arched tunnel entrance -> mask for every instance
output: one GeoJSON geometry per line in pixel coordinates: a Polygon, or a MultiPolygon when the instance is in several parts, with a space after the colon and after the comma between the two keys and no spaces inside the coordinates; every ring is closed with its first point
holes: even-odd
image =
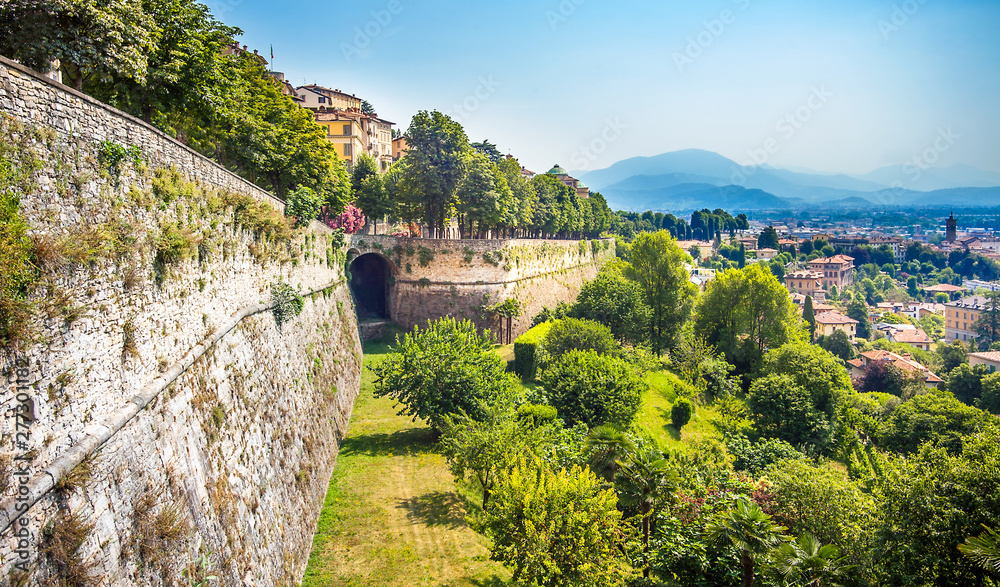
{"type": "Polygon", "coordinates": [[[351,280],[351,287],[358,305],[359,313],[364,317],[380,319],[391,319],[389,308],[389,287],[392,274],[390,264],[384,257],[376,253],[367,253],[359,256],[352,261],[350,266],[351,280]]]}

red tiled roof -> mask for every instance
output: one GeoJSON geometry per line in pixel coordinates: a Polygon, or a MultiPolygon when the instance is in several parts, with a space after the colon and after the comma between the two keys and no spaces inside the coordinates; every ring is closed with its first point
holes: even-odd
{"type": "Polygon", "coordinates": [[[966,290],[966,288],[949,284],[937,284],[939,285],[928,286],[922,289],[928,292],[937,292],[952,293],[966,290]]]}
{"type": "Polygon", "coordinates": [[[857,321],[834,311],[829,311],[816,315],[815,318],[816,322],[822,324],[857,324],[857,321]]]}
{"type": "Polygon", "coordinates": [[[1000,352],[996,351],[988,351],[986,352],[982,352],[972,353],[968,356],[972,357],[976,357],[984,360],[993,362],[1000,363],[1000,352]]]}
{"type": "Polygon", "coordinates": [[[909,343],[911,344],[916,343],[930,344],[932,341],[923,329],[917,329],[913,330],[892,330],[892,337],[896,342],[909,343]]]}

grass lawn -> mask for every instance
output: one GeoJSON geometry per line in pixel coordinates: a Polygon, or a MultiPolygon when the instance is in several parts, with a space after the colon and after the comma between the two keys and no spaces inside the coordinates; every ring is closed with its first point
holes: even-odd
{"type": "Polygon", "coordinates": [[[708,439],[722,440],[722,436],[710,419],[717,415],[712,406],[696,405],[695,412],[690,422],[679,432],[670,423],[670,410],[677,397],[675,387],[680,382],[676,375],[667,371],[656,371],[648,374],[646,379],[650,388],[642,395],[640,407],[635,419],[635,426],[646,431],[658,443],[661,449],[671,449],[690,450],[690,443],[708,439]]]}
{"type": "MultiPolygon", "coordinates": [[[[488,561],[488,541],[471,530],[465,523],[467,499],[457,488],[444,458],[436,452],[430,429],[397,414],[394,400],[372,396],[374,375],[365,368],[346,439],[341,448],[318,525],[302,587],[457,586],[501,586],[510,574],[499,564],[488,561]]],[[[383,359],[388,348],[381,345],[365,345],[365,367],[383,359]]]]}

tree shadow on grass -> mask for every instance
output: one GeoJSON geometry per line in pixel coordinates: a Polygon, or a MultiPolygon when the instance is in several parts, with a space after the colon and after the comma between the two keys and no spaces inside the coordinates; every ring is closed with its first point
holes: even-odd
{"type": "Polygon", "coordinates": [[[417,455],[437,452],[436,435],[432,429],[426,427],[405,429],[390,433],[377,433],[348,437],[341,443],[340,454],[344,456],[353,455],[378,456],[396,456],[417,455]]]}
{"type": "Polygon", "coordinates": [[[667,423],[662,426],[663,430],[668,433],[673,440],[680,441],[681,437],[680,431],[670,424],[671,418],[670,410],[664,408],[660,409],[662,419],[667,423]]]}
{"type": "Polygon", "coordinates": [[[498,575],[494,574],[492,576],[480,579],[472,579],[472,584],[478,587],[507,587],[510,583],[498,575]]]}
{"type": "Polygon", "coordinates": [[[429,526],[443,526],[453,530],[468,526],[465,520],[468,505],[467,501],[455,492],[433,491],[419,496],[397,500],[397,508],[406,508],[408,519],[414,523],[419,523],[429,526]]]}

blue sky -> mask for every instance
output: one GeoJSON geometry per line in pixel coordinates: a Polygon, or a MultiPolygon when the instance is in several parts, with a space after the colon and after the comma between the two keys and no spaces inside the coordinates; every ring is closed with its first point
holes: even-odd
{"type": "Polygon", "coordinates": [[[938,166],[964,163],[1000,173],[1000,2],[951,0],[785,1],[776,0],[646,1],[603,2],[596,0],[461,2],[425,0],[299,1],[215,0],[206,2],[221,21],[244,29],[242,42],[266,54],[274,46],[275,66],[295,84],[315,83],[351,92],[372,101],[381,116],[405,128],[415,111],[438,109],[462,122],[471,140],[489,139],[534,171],[544,171],[555,162],[569,169],[598,169],[625,158],[689,148],[710,149],[739,162],[860,173],[922,157],[938,166]]]}

